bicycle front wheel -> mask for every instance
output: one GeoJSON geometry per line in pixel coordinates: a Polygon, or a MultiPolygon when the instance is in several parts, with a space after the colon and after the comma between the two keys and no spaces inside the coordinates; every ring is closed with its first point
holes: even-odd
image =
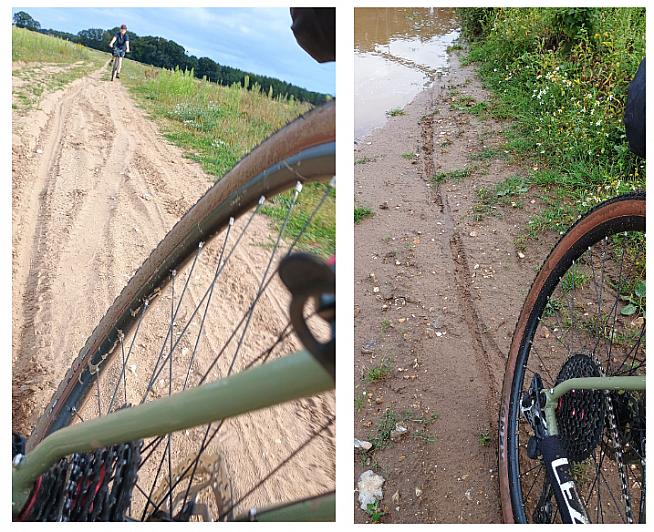
{"type": "MultiPolygon", "coordinates": [[[[289,296],[276,275],[279,259],[297,248],[330,255],[334,250],[319,243],[325,231],[334,228],[334,177],[335,101],[298,118],[256,148],[219,181],[176,224],[130,280],[90,336],[27,441],[27,452],[51,432],[71,424],[101,416],[130,405],[139,404],[220,378],[301,348],[294,336],[288,317],[289,296]]],[[[224,519],[246,509],[278,504],[334,490],[334,392],[254,413],[173,434],[160,435],[145,442],[129,509],[128,519],[224,519]],[[291,460],[297,460],[293,479],[277,473],[291,460]]],[[[330,327],[316,323],[317,334],[330,327]]]]}
{"type": "MultiPolygon", "coordinates": [[[[500,490],[504,520],[508,522],[560,523],[560,516],[542,463],[527,458],[526,446],[531,429],[520,413],[520,402],[535,373],[540,374],[547,389],[576,376],[645,375],[645,193],[633,193],[604,202],[578,220],[560,240],[545,261],[528,294],[517,323],[506,366],[499,419],[499,460],[500,490]]],[[[561,398],[557,406],[556,415],[563,447],[570,461],[573,477],[590,519],[594,522],[645,522],[645,392],[574,391],[561,398]]]]}

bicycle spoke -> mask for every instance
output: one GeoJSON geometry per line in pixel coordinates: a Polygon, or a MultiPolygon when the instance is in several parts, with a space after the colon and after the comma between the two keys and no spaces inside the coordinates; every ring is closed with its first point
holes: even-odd
{"type": "MultiPolygon", "coordinates": [[[[155,370],[161,362],[161,358],[164,352],[165,345],[169,338],[172,338],[174,324],[183,301],[188,287],[204,244],[201,242],[198,247],[198,249],[194,256],[193,262],[187,277],[176,308],[173,316],[170,321],[166,336],[163,341],[162,349],[160,350],[158,358],[154,366],[155,370]]],[[[150,386],[146,390],[146,394],[150,391],[150,386]]]]}
{"type": "MultiPolygon", "coordinates": [[[[197,469],[199,463],[199,459],[204,449],[210,429],[211,429],[211,424],[208,424],[201,443],[200,447],[200,451],[193,462],[193,466],[187,487],[185,491],[182,505],[182,509],[186,504],[186,503],[197,469]]],[[[168,485],[172,487],[172,483],[168,485]]],[[[172,493],[172,488],[169,492],[172,493]]]]}
{"type": "MultiPolygon", "coordinates": [[[[156,488],[158,478],[163,467],[164,460],[163,458],[159,463],[154,480],[153,480],[148,497],[146,498],[150,501],[154,492],[155,486],[156,488]]],[[[149,501],[143,509],[141,517],[142,522],[145,518],[149,505],[149,501]]],[[[154,513],[158,510],[158,505],[153,512],[154,513]]],[[[164,456],[165,458],[165,453],[164,456]]]]}
{"type": "MultiPolygon", "coordinates": [[[[173,368],[173,359],[172,354],[173,350],[174,330],[174,320],[175,298],[174,285],[176,273],[174,269],[171,275],[172,279],[170,284],[171,288],[171,324],[170,328],[171,332],[170,337],[169,373],[168,397],[172,396],[173,368]]],[[[169,433],[167,437],[168,438],[166,452],[168,460],[168,486],[172,485],[172,433],[169,433]]],[[[172,490],[169,499],[169,510],[172,516],[173,507],[172,500],[172,490]]]]}
{"type": "MultiPolygon", "coordinates": [[[[611,355],[613,347],[613,342],[615,331],[615,326],[617,319],[617,312],[618,302],[620,298],[620,291],[616,289],[616,296],[612,311],[613,319],[610,331],[606,367],[606,371],[611,371],[611,355]]],[[[622,253],[619,272],[618,279],[622,279],[622,273],[624,264],[625,248],[623,248],[622,253]]]]}
{"type": "MultiPolygon", "coordinates": [[[[540,467],[528,491],[527,492],[525,499],[528,500],[531,493],[539,478],[541,473],[544,469],[544,467],[540,464],[536,467],[540,467]]],[[[547,479],[545,479],[545,482],[547,482],[547,479]]]]}
{"type": "Polygon", "coordinates": [[[200,340],[211,301],[215,285],[223,265],[223,261],[224,251],[226,248],[229,237],[234,224],[234,219],[231,218],[226,232],[224,241],[221,249],[217,267],[214,275],[214,279],[210,287],[210,290],[204,312],[201,319],[200,325],[187,371],[184,382],[183,389],[186,389],[192,366],[198,350],[200,340]]]}
{"type": "Polygon", "coordinates": [[[636,356],[637,352],[640,347],[641,343],[645,336],[645,323],[643,322],[638,338],[635,344],[626,355],[619,367],[614,371],[614,374],[618,375],[622,369],[633,353],[631,368],[626,371],[633,371],[633,366],[636,361],[636,356]]]}
{"type": "MultiPolygon", "coordinates": [[[[147,309],[150,303],[146,300],[143,305],[141,309],[139,317],[137,321],[134,334],[128,351],[127,356],[123,365],[123,372],[131,356],[135,343],[136,338],[145,314],[147,309]]],[[[118,382],[112,394],[107,413],[110,413],[118,390],[119,383],[118,382]]],[[[122,338],[122,333],[120,335],[122,338]]]]}
{"type": "Polygon", "coordinates": [[[543,467],[541,463],[539,462],[536,463],[536,464],[526,471],[522,472],[521,473],[519,476],[521,478],[524,476],[528,475],[530,472],[538,468],[542,468],[543,467]]]}
{"type": "MultiPolygon", "coordinates": [[[[309,216],[300,230],[289,246],[285,255],[288,256],[294,249],[297,244],[327,198],[333,185],[334,180],[333,179],[329,186],[325,188],[320,200],[309,216]]],[[[233,330],[220,351],[214,360],[209,366],[199,381],[198,386],[204,383],[215,367],[218,360],[236,335],[240,327],[246,319],[248,314],[249,308],[243,314],[239,322],[233,330]]],[[[263,286],[262,292],[264,292],[274,277],[270,276],[263,286]]]]}
{"type": "MultiPolygon", "coordinates": [[[[195,460],[188,466],[182,472],[172,486],[169,486],[168,490],[172,492],[183,479],[185,475],[195,467],[197,467],[197,464],[201,455],[218,433],[223,424],[223,420],[221,420],[216,428],[208,439],[204,438],[202,442],[200,450],[196,456],[195,460]]],[[[168,492],[166,492],[161,500],[154,508],[153,513],[155,513],[160,507],[163,501],[168,496],[168,492]]],[[[212,424],[207,425],[207,432],[209,431],[212,424]]]]}
{"type": "Polygon", "coordinates": [[[287,464],[312,441],[319,435],[330,427],[333,423],[335,418],[331,418],[326,422],[320,428],[312,433],[309,438],[288,455],[280,464],[267,474],[264,478],[259,481],[259,483],[251,488],[233,504],[229,508],[226,513],[230,513],[232,511],[257,489],[261,487],[266,482],[275,474],[287,464]]]}
{"type": "MultiPolygon", "coordinates": [[[[250,225],[255,216],[259,211],[265,199],[262,197],[257,206],[248,219],[245,226],[239,235],[229,254],[224,261],[222,266],[219,266],[219,270],[218,275],[222,272],[250,225]]],[[[196,315],[200,307],[209,294],[210,288],[208,288],[204,293],[198,305],[187,322],[173,346],[172,351],[174,351],[188,329],[193,319],[196,315]]],[[[149,391],[156,380],[163,366],[167,361],[167,357],[162,362],[160,369],[155,368],[149,381],[148,386],[141,402],[142,404],[147,397],[147,392],[149,391]]]]}
{"type": "Polygon", "coordinates": [[[284,232],[294,206],[296,205],[299,194],[302,188],[301,182],[297,182],[295,190],[291,204],[288,209],[280,229],[274,246],[272,250],[265,270],[261,278],[261,281],[254,299],[248,310],[248,314],[245,325],[228,370],[227,375],[231,375],[236,360],[242,346],[256,306],[263,292],[263,288],[277,250],[279,246],[284,232]]]}

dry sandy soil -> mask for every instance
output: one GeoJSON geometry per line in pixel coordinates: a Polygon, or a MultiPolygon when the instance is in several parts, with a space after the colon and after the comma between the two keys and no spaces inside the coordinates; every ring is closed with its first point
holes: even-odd
{"type": "MultiPolygon", "coordinates": [[[[119,83],[111,83],[104,68],[69,85],[66,89],[47,95],[33,111],[13,116],[13,289],[13,429],[28,434],[88,335],[140,264],[174,224],[214,181],[184,157],[180,150],[165,141],[119,83]]],[[[238,497],[278,464],[334,411],[334,395],[327,394],[230,421],[220,441],[221,453],[225,458],[238,497]]],[[[334,488],[334,430],[328,430],[260,490],[243,502],[247,505],[294,499],[334,488]]],[[[254,290],[269,257],[265,247],[256,243],[265,242],[270,230],[266,220],[259,217],[226,272],[220,293],[221,309],[228,309],[224,319],[214,320],[219,326],[204,333],[212,348],[251,301],[243,295],[254,290]]],[[[254,315],[252,328],[260,327],[270,337],[286,323],[287,294],[277,281],[269,287],[265,300],[268,312],[254,315]]],[[[214,253],[205,253],[198,267],[200,281],[212,278],[214,253]]],[[[148,335],[136,347],[153,351],[148,335]]],[[[189,289],[190,301],[196,300],[202,292],[199,287],[189,289]]],[[[260,348],[256,341],[251,347],[244,347],[244,357],[260,348]]],[[[133,366],[133,375],[143,375],[142,362],[133,366]]],[[[283,346],[290,349],[299,347],[292,341],[283,346]]],[[[198,357],[196,373],[205,361],[198,357]]]]}
{"type": "MultiPolygon", "coordinates": [[[[356,143],[355,155],[355,205],[371,207],[375,214],[355,226],[355,438],[370,440],[380,436],[379,423],[384,418],[399,422],[408,432],[389,441],[384,448],[355,456],[355,481],[364,470],[372,469],[385,477],[382,522],[488,523],[501,521],[497,482],[496,433],[499,395],[506,354],[523,299],[536,272],[554,241],[554,234],[530,245],[521,259],[514,244],[520,228],[541,205],[532,192],[521,196],[523,208],[499,207],[495,216],[487,215],[480,220],[473,215],[479,187],[489,187],[513,175],[525,175],[525,168],[507,158],[501,149],[503,123],[481,119],[452,105],[466,95],[478,103],[488,98],[472,68],[462,67],[453,56],[450,70],[406,107],[404,115],[390,118],[385,126],[356,143]],[[468,166],[474,167],[472,174],[459,180],[450,178],[438,186],[430,179],[439,173],[460,170],[468,166]],[[493,148],[500,154],[488,159],[480,158],[480,152],[493,148]],[[383,363],[387,376],[377,371],[383,363]]],[[[369,522],[369,517],[356,503],[355,522],[369,522]]]]}

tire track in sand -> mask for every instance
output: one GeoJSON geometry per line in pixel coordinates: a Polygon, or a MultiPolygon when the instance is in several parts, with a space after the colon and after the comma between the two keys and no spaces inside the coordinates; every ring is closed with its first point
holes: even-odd
{"type": "MultiPolygon", "coordinates": [[[[374,441],[381,434],[380,423],[385,419],[396,420],[407,426],[409,434],[367,455],[356,456],[355,477],[370,468],[384,475],[384,521],[396,523],[487,523],[501,520],[497,482],[496,427],[498,412],[498,394],[512,330],[535,270],[542,259],[542,247],[530,248],[527,258],[517,256],[514,239],[530,213],[511,208],[480,220],[475,216],[480,187],[490,189],[508,177],[525,173],[525,168],[501,156],[481,162],[478,156],[482,150],[503,154],[501,122],[480,119],[452,105],[454,95],[463,94],[476,102],[488,99],[472,67],[462,67],[453,56],[449,72],[404,109],[404,115],[390,119],[356,146],[355,204],[375,209],[375,216],[355,225],[355,437],[374,441]],[[370,378],[383,363],[390,368],[383,379],[370,378]],[[463,168],[473,168],[463,180],[455,177],[463,168]]],[[[369,517],[356,507],[355,522],[369,522],[369,517]]],[[[536,200],[528,203],[524,211],[538,208],[536,200]]]]}

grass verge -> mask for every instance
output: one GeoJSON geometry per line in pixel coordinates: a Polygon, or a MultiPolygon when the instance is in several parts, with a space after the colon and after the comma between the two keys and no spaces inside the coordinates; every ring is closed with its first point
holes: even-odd
{"type": "MultiPolygon", "coordinates": [[[[166,138],[183,149],[187,157],[199,163],[206,172],[219,180],[242,158],[264,140],[287,123],[310,109],[311,105],[282,97],[271,97],[257,90],[245,90],[237,85],[226,87],[194,78],[191,72],[169,71],[126,60],[123,65],[120,82],[124,84],[139,103],[158,124],[166,138]]],[[[335,253],[335,193],[333,189],[311,225],[298,243],[298,247],[327,257],[335,253]]],[[[323,184],[309,184],[304,187],[299,202],[293,210],[285,234],[289,239],[297,236],[314,208],[321,198],[325,189],[323,184]]],[[[287,211],[292,192],[274,197],[262,210],[279,227],[287,211]]]]}
{"type": "MultiPolygon", "coordinates": [[[[507,149],[516,157],[528,160],[534,171],[529,181],[538,188],[545,208],[531,220],[527,233],[533,238],[546,229],[562,232],[583,212],[605,199],[625,192],[645,188],[645,162],[629,152],[623,124],[624,107],[629,84],[645,54],[645,8],[461,8],[459,13],[466,38],[470,41],[470,50],[464,61],[476,63],[482,80],[493,95],[485,112],[497,118],[510,120],[512,125],[507,131],[507,149]]],[[[456,101],[458,105],[470,107],[473,103],[456,101]]]]}

